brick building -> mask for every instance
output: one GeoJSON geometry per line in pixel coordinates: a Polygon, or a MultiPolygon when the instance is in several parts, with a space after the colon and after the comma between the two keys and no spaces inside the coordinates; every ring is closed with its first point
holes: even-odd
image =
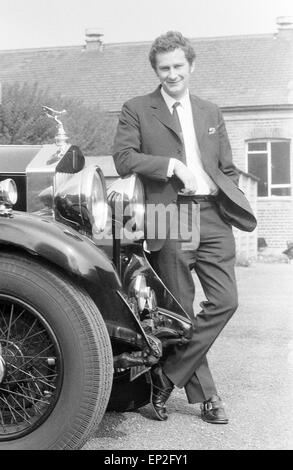
{"type": "MultiPolygon", "coordinates": [[[[247,257],[254,257],[256,253],[256,237],[264,239],[268,246],[281,252],[286,248],[287,241],[293,241],[293,195],[292,191],[293,171],[293,18],[279,17],[275,33],[269,34],[192,39],[197,56],[195,69],[190,86],[191,92],[216,103],[220,106],[224,115],[236,165],[242,170],[241,185],[254,206],[258,217],[258,230],[251,235],[235,232],[240,251],[247,250],[247,257]],[[252,178],[250,174],[255,175],[258,179],[252,178]]],[[[135,43],[103,44],[101,33],[95,30],[86,30],[86,45],[67,47],[0,51],[0,82],[39,82],[53,92],[81,98],[86,104],[98,103],[116,119],[124,102],[133,96],[150,92],[159,84],[148,62],[149,42],[135,43]]]]}
{"type": "Polygon", "coordinates": [[[263,238],[268,246],[280,252],[286,247],[288,241],[293,241],[293,208],[292,189],[293,169],[292,150],[293,128],[293,119],[292,110],[285,106],[273,109],[244,111],[236,114],[229,112],[225,113],[226,124],[233,150],[234,160],[237,166],[260,177],[258,184],[257,212],[258,224],[258,238],[263,238]]]}

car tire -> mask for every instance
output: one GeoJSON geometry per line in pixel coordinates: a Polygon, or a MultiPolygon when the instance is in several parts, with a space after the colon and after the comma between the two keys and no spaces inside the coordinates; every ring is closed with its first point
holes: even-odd
{"type": "Polygon", "coordinates": [[[0,252],[0,359],[0,432],[0,450],[45,450],[78,449],[82,447],[102,418],[107,407],[112,385],[113,373],[113,361],[111,344],[103,318],[97,307],[86,291],[67,275],[45,262],[20,253],[0,252]]]}

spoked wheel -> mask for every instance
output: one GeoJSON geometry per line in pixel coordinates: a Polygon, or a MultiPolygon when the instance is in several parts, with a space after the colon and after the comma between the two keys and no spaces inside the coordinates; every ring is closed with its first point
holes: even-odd
{"type": "Polygon", "coordinates": [[[0,253],[0,449],[77,449],[81,447],[102,418],[106,409],[112,387],[113,361],[111,344],[102,316],[94,303],[87,293],[63,274],[47,265],[21,255],[0,253]]]}
{"type": "Polygon", "coordinates": [[[0,351],[0,435],[2,440],[17,439],[29,433],[43,422],[51,412],[57,401],[61,390],[63,374],[63,360],[57,338],[48,324],[37,311],[24,302],[9,296],[0,295],[0,330],[1,334],[0,351]]]}

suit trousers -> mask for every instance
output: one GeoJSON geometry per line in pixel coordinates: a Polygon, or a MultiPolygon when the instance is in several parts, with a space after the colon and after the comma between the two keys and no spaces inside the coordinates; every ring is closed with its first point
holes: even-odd
{"type": "Polygon", "coordinates": [[[180,388],[184,387],[189,404],[205,401],[217,392],[206,356],[207,352],[238,306],[237,289],[234,269],[235,263],[235,242],[231,225],[225,222],[220,216],[216,201],[200,202],[200,240],[198,248],[194,250],[182,249],[181,241],[168,239],[160,251],[152,253],[152,261],[159,274],[166,286],[179,301],[194,323],[193,336],[187,345],[173,347],[163,359],[162,364],[164,372],[174,384],[180,388]],[[193,268],[196,273],[202,286],[206,299],[200,304],[201,310],[196,316],[193,307],[195,295],[195,287],[192,275],[193,268]]]}

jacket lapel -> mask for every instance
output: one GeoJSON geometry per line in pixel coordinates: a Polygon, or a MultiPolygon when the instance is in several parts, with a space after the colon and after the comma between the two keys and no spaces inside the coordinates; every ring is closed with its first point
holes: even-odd
{"type": "Polygon", "coordinates": [[[195,131],[199,147],[200,147],[202,138],[204,134],[206,127],[206,114],[205,109],[203,105],[196,97],[197,96],[190,95],[191,104],[192,108],[193,115],[193,119],[195,131]]]}
{"type": "Polygon", "coordinates": [[[206,172],[212,177],[215,175],[216,163],[214,157],[214,155],[206,151],[206,139],[204,138],[208,131],[208,113],[206,108],[204,104],[195,96],[191,96],[191,101],[193,116],[194,125],[195,131],[203,165],[206,172]]]}
{"type": "Polygon", "coordinates": [[[161,94],[160,89],[160,85],[155,91],[155,92],[150,95],[151,100],[150,105],[152,109],[152,113],[155,117],[157,119],[165,126],[173,132],[174,132],[180,141],[182,142],[182,139],[180,135],[180,131],[179,131],[165,102],[161,94]]]}
{"type": "MultiPolygon", "coordinates": [[[[160,89],[160,85],[150,96],[150,106],[151,106],[153,115],[164,125],[168,128],[175,133],[179,140],[182,142],[182,138],[179,131],[176,126],[174,122],[171,114],[161,94],[160,89]]],[[[204,106],[200,100],[194,95],[190,95],[190,97],[193,115],[194,127],[199,147],[201,150],[201,142],[205,132],[206,132],[206,123],[207,115],[206,110],[204,106]]]]}

